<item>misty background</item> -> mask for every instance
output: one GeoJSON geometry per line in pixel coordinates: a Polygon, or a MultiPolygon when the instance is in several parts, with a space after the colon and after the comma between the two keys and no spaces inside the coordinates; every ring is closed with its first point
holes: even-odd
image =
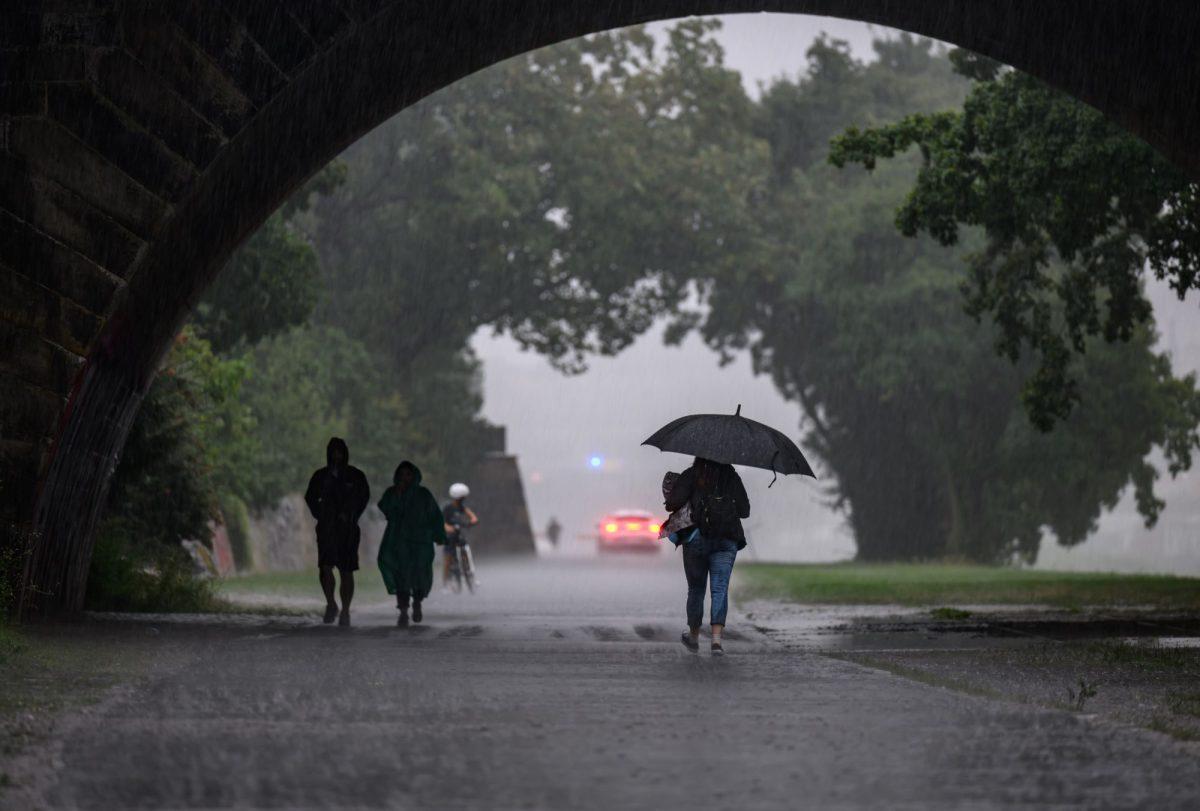
{"type": "MultiPolygon", "coordinates": [[[[552,515],[563,524],[563,553],[588,553],[593,547],[597,524],[606,512],[627,507],[661,512],[660,481],[665,470],[682,470],[690,460],[639,444],[665,422],[687,413],[732,412],[740,403],[744,415],[772,425],[799,440],[802,415],[798,404],[787,402],[767,377],[753,375],[749,358],[742,355],[726,366],[692,333],[677,347],[663,345],[661,326],[646,333],[617,357],[590,357],[586,374],[566,377],[535,353],[522,351],[514,340],[482,328],[470,342],[483,365],[483,417],[507,427],[508,451],[518,456],[534,531],[540,536],[552,515]]],[[[1146,529],[1128,491],[1114,510],[1102,516],[1096,534],[1075,548],[1064,548],[1046,538],[1036,564],[1041,568],[1200,573],[1200,476],[1193,470],[1172,481],[1165,472],[1158,488],[1167,505],[1154,529],[1146,529]]],[[[744,555],[749,559],[777,561],[832,561],[852,558],[856,547],[842,515],[829,507],[822,480],[782,476],[769,490],[770,472],[742,470],[753,507],[747,530],[751,542],[744,555]]],[[[855,59],[873,61],[872,40],[897,33],[882,27],[838,19],[792,15],[727,15],[715,37],[725,49],[727,66],[740,72],[745,89],[757,98],[759,85],[779,76],[795,76],[806,69],[805,51],[822,32],[848,43],[855,59]]],[[[1194,295],[1182,303],[1163,283],[1148,282],[1162,347],[1170,353],[1177,374],[1200,369],[1200,315],[1194,295]]],[[[822,475],[820,460],[809,455],[815,470],[822,475]]],[[[660,37],[667,24],[650,27],[660,37]]]]}

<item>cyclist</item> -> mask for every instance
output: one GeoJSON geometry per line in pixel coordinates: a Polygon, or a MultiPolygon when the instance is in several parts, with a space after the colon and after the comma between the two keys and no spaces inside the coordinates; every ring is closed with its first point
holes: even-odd
{"type": "Polygon", "coordinates": [[[453,483],[449,489],[450,501],[444,505],[443,510],[447,539],[444,552],[443,579],[443,590],[447,589],[453,567],[460,555],[470,560],[468,541],[464,530],[478,524],[479,520],[475,513],[465,505],[465,499],[470,495],[470,489],[465,483],[453,483]]]}

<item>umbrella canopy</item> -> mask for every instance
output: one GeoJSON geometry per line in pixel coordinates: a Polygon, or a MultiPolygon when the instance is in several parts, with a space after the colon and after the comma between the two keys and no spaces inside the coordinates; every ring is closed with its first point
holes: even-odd
{"type": "Polygon", "coordinates": [[[703,414],[681,417],[667,424],[642,443],[667,452],[676,452],[709,459],[716,462],[762,468],[778,473],[815,476],[809,464],[796,444],[781,432],[740,415],[741,405],[734,415],[703,414]]]}

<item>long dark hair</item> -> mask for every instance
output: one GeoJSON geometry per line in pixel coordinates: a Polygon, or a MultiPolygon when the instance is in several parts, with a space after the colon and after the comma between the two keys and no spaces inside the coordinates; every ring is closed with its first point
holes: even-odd
{"type": "Polygon", "coordinates": [[[696,457],[693,463],[694,475],[694,487],[698,492],[720,494],[727,492],[731,476],[734,472],[731,465],[717,462],[701,457],[696,457]]]}

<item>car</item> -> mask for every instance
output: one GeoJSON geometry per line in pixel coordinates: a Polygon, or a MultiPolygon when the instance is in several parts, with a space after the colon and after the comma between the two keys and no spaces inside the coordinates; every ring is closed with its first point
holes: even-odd
{"type": "Polygon", "coordinates": [[[598,549],[601,553],[619,551],[657,551],[662,547],[663,542],[659,540],[660,522],[650,511],[628,509],[615,511],[606,515],[598,526],[598,549]]]}

